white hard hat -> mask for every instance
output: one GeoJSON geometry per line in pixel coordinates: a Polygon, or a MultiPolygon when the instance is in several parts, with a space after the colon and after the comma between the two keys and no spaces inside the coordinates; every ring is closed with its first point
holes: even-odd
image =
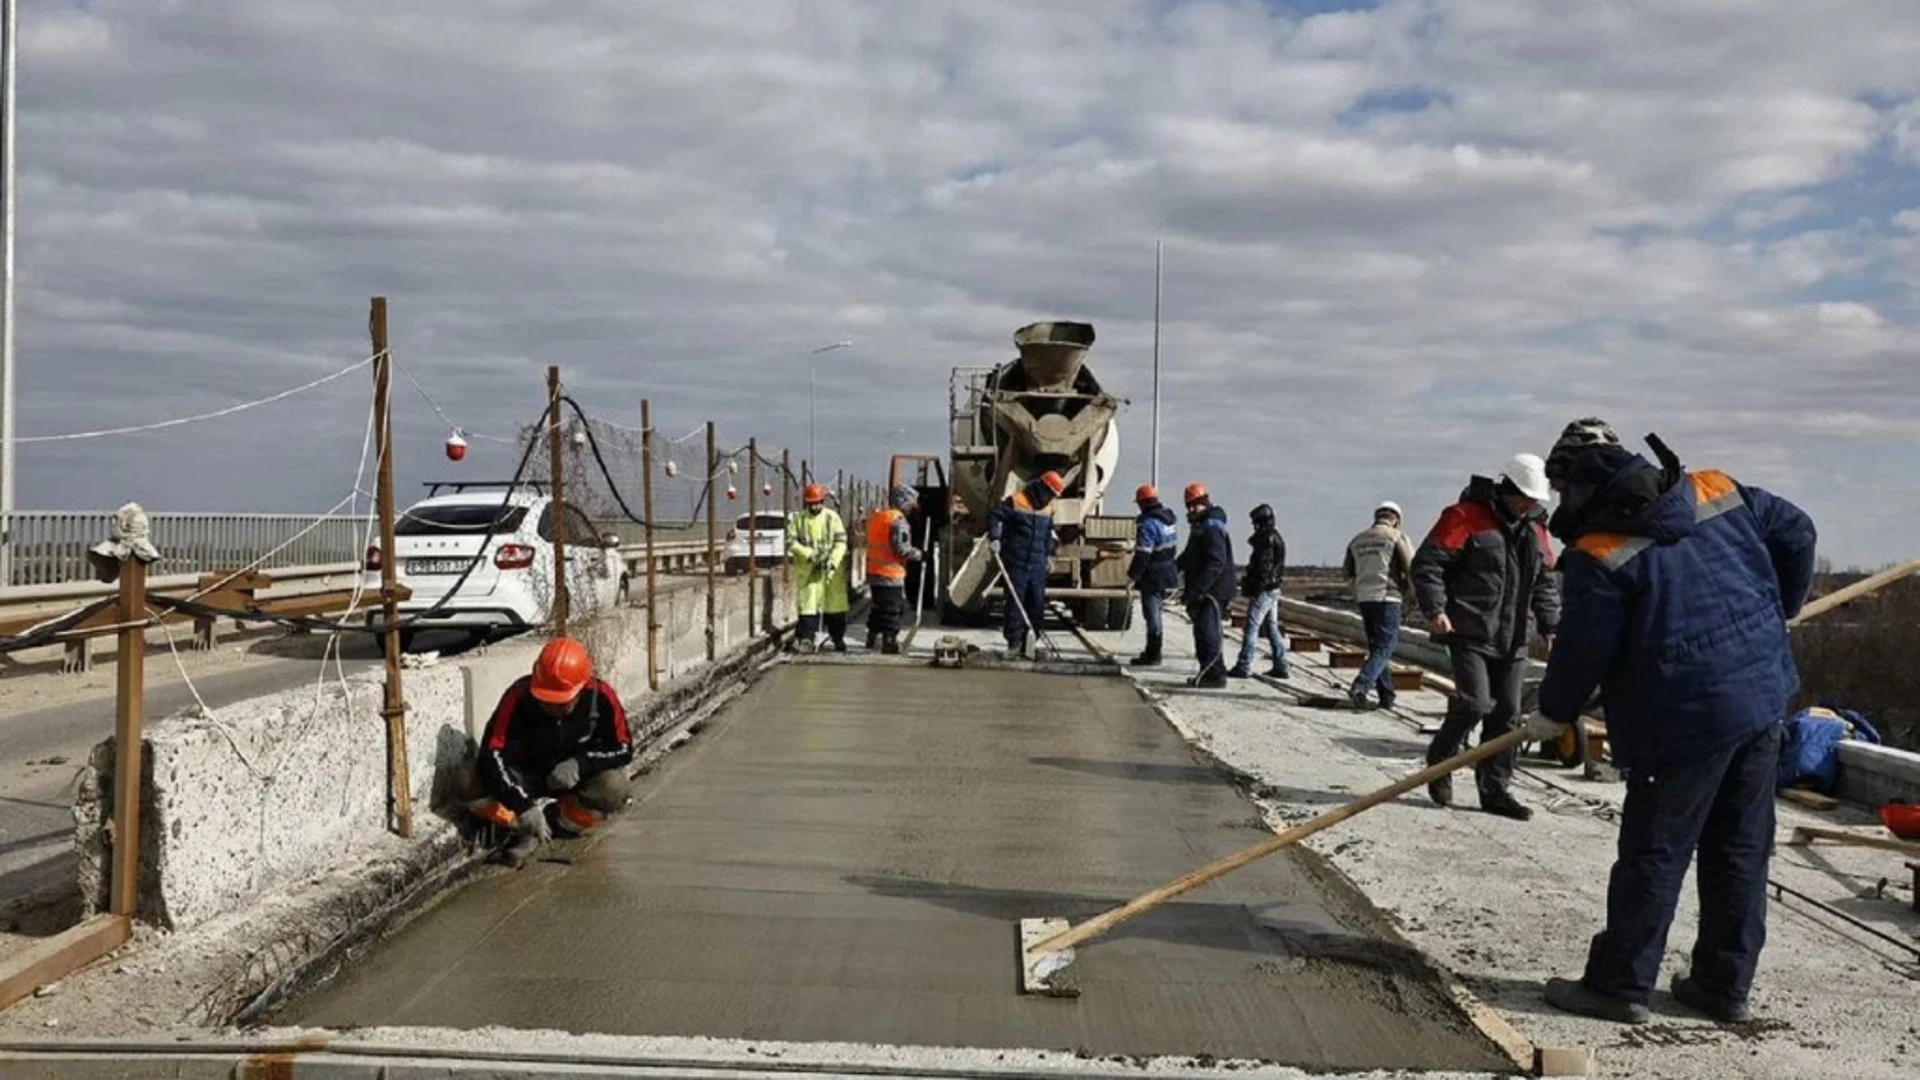
{"type": "Polygon", "coordinates": [[[1547,479],[1545,463],[1540,456],[1530,453],[1519,453],[1507,465],[1502,476],[1524,495],[1537,501],[1544,502],[1551,498],[1552,490],[1547,479]]]}
{"type": "Polygon", "coordinates": [[[1375,514],[1377,516],[1384,512],[1389,512],[1398,517],[1404,517],[1401,507],[1395,502],[1390,500],[1384,501],[1376,507],[1375,514]]]}

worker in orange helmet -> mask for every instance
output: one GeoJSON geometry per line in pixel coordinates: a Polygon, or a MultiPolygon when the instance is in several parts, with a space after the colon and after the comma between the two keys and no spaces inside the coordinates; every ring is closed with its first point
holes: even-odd
{"type": "Polygon", "coordinates": [[[1166,596],[1178,584],[1176,515],[1163,505],[1154,484],[1143,484],[1136,490],[1135,499],[1138,510],[1133,554],[1128,567],[1128,578],[1139,595],[1146,626],[1146,643],[1144,651],[1132,660],[1134,666],[1151,667],[1161,663],[1164,631],[1163,615],[1166,596]]]}
{"type": "Polygon", "coordinates": [[[478,788],[468,805],[482,821],[513,828],[517,834],[503,853],[510,864],[521,866],[553,835],[574,836],[590,829],[626,802],[631,784],[626,768],[633,758],[632,738],[624,708],[613,687],[595,677],[591,656],[581,642],[563,636],[545,644],[530,672],[505,690],[485,728],[469,788],[478,788]]]}
{"type": "Polygon", "coordinates": [[[1045,591],[1052,555],[1057,548],[1050,503],[1065,491],[1065,482],[1057,472],[1048,470],[999,502],[988,514],[987,533],[992,554],[1006,579],[1008,592],[1003,632],[1012,655],[1028,655],[1029,631],[1039,631],[1045,608],[1045,591]]]}
{"type": "Polygon", "coordinates": [[[847,530],[839,513],[827,505],[828,489],[820,483],[807,483],[802,492],[803,511],[789,518],[786,528],[787,553],[793,568],[798,620],[789,649],[810,654],[823,624],[835,651],[846,653],[845,636],[850,606],[850,562],[847,530]]]}
{"type": "Polygon", "coordinates": [[[1183,579],[1183,601],[1192,622],[1199,672],[1189,684],[1210,690],[1228,685],[1227,670],[1222,657],[1223,616],[1234,595],[1236,570],[1225,510],[1214,505],[1206,486],[1196,481],[1186,486],[1184,497],[1190,529],[1188,544],[1177,560],[1183,579]]]}

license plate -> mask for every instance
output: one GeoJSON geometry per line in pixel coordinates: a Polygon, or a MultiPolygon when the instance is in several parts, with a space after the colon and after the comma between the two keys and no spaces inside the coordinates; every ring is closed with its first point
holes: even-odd
{"type": "Polygon", "coordinates": [[[406,573],[418,575],[456,575],[465,571],[471,560],[459,558],[441,558],[439,559],[410,559],[405,562],[406,573]]]}

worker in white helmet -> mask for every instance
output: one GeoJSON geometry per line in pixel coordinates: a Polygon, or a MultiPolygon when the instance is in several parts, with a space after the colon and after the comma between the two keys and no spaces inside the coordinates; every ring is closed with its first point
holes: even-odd
{"type": "MultiPolygon", "coordinates": [[[[1560,595],[1543,507],[1553,497],[1542,458],[1524,452],[1514,457],[1498,478],[1474,476],[1456,504],[1443,513],[1418,550],[1412,565],[1415,596],[1436,640],[1449,648],[1455,687],[1442,728],[1429,745],[1428,762],[1433,765],[1459,752],[1469,731],[1478,724],[1483,742],[1507,733],[1518,719],[1529,646],[1535,630],[1550,643],[1560,618],[1560,595]]],[[[1516,755],[1510,752],[1482,762],[1475,770],[1480,806],[1489,813],[1524,821],[1532,815],[1508,790],[1516,755]]],[[[1452,805],[1451,778],[1442,778],[1429,784],[1429,796],[1440,806],[1452,805]]]]}
{"type": "Polygon", "coordinates": [[[1356,708],[1367,708],[1369,691],[1377,688],[1379,707],[1392,708],[1395,698],[1390,666],[1399,635],[1403,597],[1411,590],[1412,545],[1400,529],[1402,514],[1399,504],[1388,500],[1375,508],[1372,525],[1351,539],[1347,549],[1343,570],[1360,610],[1369,651],[1367,659],[1348,691],[1356,708]]]}

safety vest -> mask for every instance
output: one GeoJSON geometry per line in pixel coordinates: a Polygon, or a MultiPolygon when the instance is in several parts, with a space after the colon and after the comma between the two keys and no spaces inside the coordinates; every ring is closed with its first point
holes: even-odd
{"type": "Polygon", "coordinates": [[[867,574],[870,579],[880,579],[904,583],[907,573],[906,565],[893,550],[892,537],[893,523],[905,516],[897,509],[889,507],[877,510],[870,516],[866,532],[867,554],[867,574]]]}

